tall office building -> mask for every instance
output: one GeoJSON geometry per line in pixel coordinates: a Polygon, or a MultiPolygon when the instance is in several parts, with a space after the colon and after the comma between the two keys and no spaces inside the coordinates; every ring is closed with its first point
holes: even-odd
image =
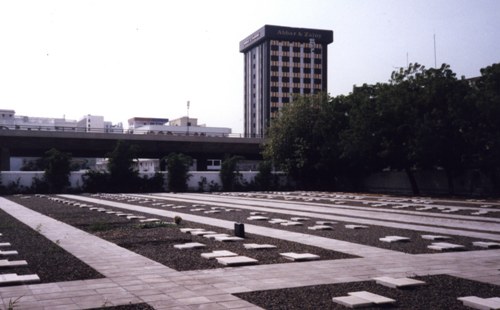
{"type": "Polygon", "coordinates": [[[267,128],[273,118],[277,117],[281,108],[292,100],[294,96],[312,94],[327,91],[327,45],[333,42],[333,31],[266,25],[240,42],[240,52],[244,53],[244,126],[245,136],[254,137],[264,136],[267,128]]]}

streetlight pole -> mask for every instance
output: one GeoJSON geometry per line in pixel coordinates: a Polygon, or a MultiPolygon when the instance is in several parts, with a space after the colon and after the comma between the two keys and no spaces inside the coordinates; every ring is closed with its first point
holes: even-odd
{"type": "Polygon", "coordinates": [[[187,104],[187,134],[189,137],[189,129],[190,125],[189,114],[190,102],[188,99],[187,104]]]}

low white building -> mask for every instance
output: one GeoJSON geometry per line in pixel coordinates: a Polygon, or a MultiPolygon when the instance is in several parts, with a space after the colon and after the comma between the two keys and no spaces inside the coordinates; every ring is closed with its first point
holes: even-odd
{"type": "Polygon", "coordinates": [[[196,118],[181,117],[181,118],[172,120],[168,123],[168,119],[158,118],[144,118],[137,117],[129,119],[129,132],[136,134],[152,134],[175,135],[209,136],[214,137],[227,137],[232,133],[231,128],[215,127],[209,127],[204,124],[199,125],[196,118]]]}
{"type": "Polygon", "coordinates": [[[63,118],[55,118],[37,117],[16,115],[14,110],[4,109],[0,109],[0,129],[21,130],[55,131],[88,132],[106,132],[123,133],[123,127],[121,123],[114,125],[111,122],[105,121],[103,116],[99,116],[85,115],[80,121],[63,118]]]}

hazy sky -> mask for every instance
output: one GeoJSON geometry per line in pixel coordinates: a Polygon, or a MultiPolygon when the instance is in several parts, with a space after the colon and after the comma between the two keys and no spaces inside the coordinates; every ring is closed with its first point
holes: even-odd
{"type": "Polygon", "coordinates": [[[230,127],[236,132],[242,132],[243,108],[243,56],[239,51],[239,42],[265,24],[334,30],[334,41],[328,48],[328,90],[331,95],[348,94],[355,84],[386,82],[397,67],[406,66],[407,60],[434,67],[434,33],[436,37],[437,63],[449,63],[458,76],[478,76],[480,68],[500,62],[500,0],[263,0],[241,1],[237,0],[127,1],[70,1],[44,1],[0,0],[0,109],[16,109],[16,114],[33,116],[79,118],[86,114],[103,115],[107,120],[126,123],[127,119],[135,116],[176,118],[186,115],[186,101],[191,101],[189,115],[210,126],[230,127]]]}

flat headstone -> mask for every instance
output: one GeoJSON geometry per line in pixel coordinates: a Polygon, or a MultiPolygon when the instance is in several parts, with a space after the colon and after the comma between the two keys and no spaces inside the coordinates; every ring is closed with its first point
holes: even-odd
{"type": "Polygon", "coordinates": [[[373,303],[365,299],[354,296],[343,296],[339,297],[336,297],[332,298],[332,301],[338,304],[351,308],[360,308],[367,307],[373,305],[373,303]]]}
{"type": "Polygon", "coordinates": [[[143,219],[147,218],[144,216],[130,215],[129,214],[126,218],[130,220],[135,219],[143,219]]]}
{"type": "Polygon", "coordinates": [[[276,219],[272,219],[268,221],[269,223],[274,224],[279,224],[288,222],[288,220],[275,218],[276,219]]]}
{"type": "Polygon", "coordinates": [[[199,228],[182,228],[179,230],[183,233],[188,233],[188,234],[194,231],[205,231],[205,229],[199,228]]]}
{"type": "Polygon", "coordinates": [[[457,299],[463,302],[463,305],[471,308],[478,309],[500,309],[500,298],[496,297],[490,298],[482,298],[474,296],[469,296],[465,297],[461,297],[457,298],[457,299]]]}
{"type": "Polygon", "coordinates": [[[216,214],[222,212],[219,210],[210,210],[208,211],[204,211],[204,214],[216,214]]]}
{"type": "Polygon", "coordinates": [[[246,219],[251,220],[260,221],[267,220],[270,218],[263,216],[251,216],[246,219]]]}
{"type": "Polygon", "coordinates": [[[450,208],[448,209],[442,210],[442,213],[454,213],[460,211],[460,209],[458,208],[450,208]]]}
{"type": "Polygon", "coordinates": [[[244,246],[245,248],[250,250],[255,249],[255,250],[264,249],[269,249],[278,248],[274,245],[266,244],[257,244],[253,243],[251,244],[244,244],[244,246]]]}
{"type": "Polygon", "coordinates": [[[190,243],[180,244],[174,245],[174,248],[181,249],[189,249],[202,248],[207,246],[201,243],[196,242],[192,242],[190,243]]]}
{"type": "Polygon", "coordinates": [[[484,215],[489,213],[491,211],[487,210],[482,210],[475,212],[471,213],[471,215],[484,215]]]}
{"type": "Polygon", "coordinates": [[[489,242],[475,241],[477,242],[473,242],[473,245],[478,247],[487,248],[500,248],[500,243],[493,242],[489,242]]]}
{"type": "Polygon", "coordinates": [[[304,225],[300,222],[292,221],[288,221],[286,222],[280,223],[280,225],[285,226],[300,226],[304,225]]]}
{"type": "Polygon", "coordinates": [[[307,221],[311,219],[303,217],[302,217],[292,217],[291,220],[295,222],[307,221]]]}
{"type": "Polygon", "coordinates": [[[117,213],[116,216],[121,217],[127,217],[132,215],[134,214],[126,213],[117,213]]]}
{"type": "Polygon", "coordinates": [[[416,210],[421,211],[426,211],[434,209],[434,207],[432,206],[428,206],[424,207],[416,208],[416,210]]]}
{"type": "Polygon", "coordinates": [[[353,296],[367,300],[375,304],[380,305],[391,304],[396,302],[395,300],[390,298],[369,292],[365,291],[359,291],[355,292],[349,292],[348,295],[353,296]]]}
{"type": "Polygon", "coordinates": [[[5,260],[0,260],[0,267],[8,267],[25,266],[29,264],[24,260],[13,261],[5,260]]]}
{"type": "Polygon", "coordinates": [[[182,209],[187,207],[185,206],[177,205],[179,206],[175,206],[171,208],[173,209],[182,209]]]}
{"type": "Polygon", "coordinates": [[[320,257],[317,255],[309,253],[302,253],[289,252],[285,253],[281,253],[279,254],[287,259],[294,261],[303,261],[318,260],[320,257]]]}
{"type": "Polygon", "coordinates": [[[150,218],[146,219],[142,219],[138,222],[144,223],[148,223],[159,222],[162,220],[155,218],[150,218]]]}
{"type": "Polygon", "coordinates": [[[376,282],[378,284],[392,288],[409,287],[421,285],[424,285],[425,283],[424,281],[408,278],[402,278],[382,277],[373,278],[376,282]]]}
{"type": "Polygon", "coordinates": [[[410,240],[411,239],[407,237],[397,236],[387,236],[383,238],[379,238],[380,241],[385,242],[391,243],[398,242],[406,242],[410,240]]]}
{"type": "Polygon", "coordinates": [[[239,255],[230,251],[224,250],[220,250],[222,251],[215,251],[208,253],[203,253],[200,255],[204,258],[210,259],[214,258],[225,257],[237,256],[239,255]]]}
{"type": "Polygon", "coordinates": [[[203,235],[204,238],[211,239],[215,239],[217,237],[227,237],[230,235],[226,234],[219,234],[215,233],[217,234],[207,234],[203,235]]]}
{"type": "Polygon", "coordinates": [[[368,228],[368,226],[362,225],[357,225],[349,224],[344,226],[346,227],[344,228],[351,229],[363,229],[368,228]]]}
{"type": "Polygon", "coordinates": [[[6,255],[4,256],[9,255],[15,255],[20,254],[16,252],[18,251],[0,251],[0,255],[6,255]]]}
{"type": "Polygon", "coordinates": [[[334,229],[330,226],[326,225],[314,225],[316,226],[311,226],[307,228],[310,230],[330,230],[334,229]]]}
{"type": "Polygon", "coordinates": [[[190,234],[196,236],[203,236],[209,234],[217,234],[215,233],[217,232],[213,231],[197,230],[195,231],[191,231],[190,234]]]}
{"type": "Polygon", "coordinates": [[[268,213],[263,212],[250,212],[250,215],[256,216],[259,215],[264,215],[268,213]]]}
{"type": "Polygon", "coordinates": [[[432,243],[432,245],[428,246],[429,249],[438,250],[438,251],[455,250],[461,250],[465,248],[464,246],[450,243],[442,242],[440,243],[432,243]]]}
{"type": "Polygon", "coordinates": [[[316,221],[316,224],[319,225],[333,225],[337,224],[337,222],[329,221],[316,221]]]}
{"type": "Polygon", "coordinates": [[[232,257],[224,257],[216,258],[218,262],[219,263],[226,266],[234,266],[251,265],[256,264],[259,262],[257,260],[249,257],[243,256],[234,256],[232,257]]]}
{"type": "Polygon", "coordinates": [[[197,212],[206,211],[206,209],[202,208],[193,208],[195,209],[190,209],[191,212],[197,212]]]}
{"type": "Polygon", "coordinates": [[[8,247],[12,245],[8,242],[1,242],[0,245],[0,247],[8,247]]]}
{"type": "Polygon", "coordinates": [[[114,211],[107,211],[106,214],[115,214],[118,212],[114,211]]]}
{"type": "Polygon", "coordinates": [[[39,282],[40,278],[35,274],[27,275],[18,275],[14,273],[12,274],[0,274],[0,284],[7,284],[24,283],[28,283],[39,282]]]}
{"type": "Polygon", "coordinates": [[[440,240],[444,240],[451,239],[451,237],[439,235],[421,235],[422,238],[426,240],[435,240],[439,241],[440,240]]]}
{"type": "Polygon", "coordinates": [[[234,236],[218,236],[220,237],[215,237],[214,240],[224,242],[241,241],[245,239],[243,238],[242,238],[234,236]]]}

